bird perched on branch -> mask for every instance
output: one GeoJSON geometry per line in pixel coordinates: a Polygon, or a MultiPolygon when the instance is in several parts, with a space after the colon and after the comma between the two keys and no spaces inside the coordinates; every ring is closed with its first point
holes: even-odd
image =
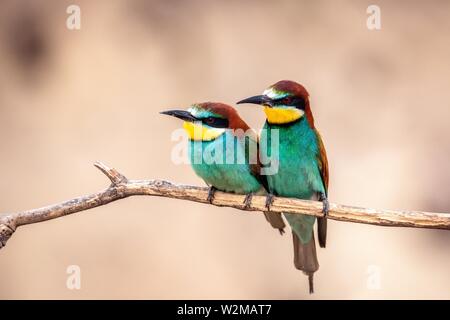
{"type": "MultiPolygon", "coordinates": [[[[259,161],[257,135],[240,117],[236,110],[232,107],[222,103],[207,102],[192,105],[188,110],[172,110],[160,112],[184,120],[183,126],[189,137],[189,155],[192,167],[196,174],[202,178],[210,188],[208,198],[209,203],[213,202],[215,190],[247,195],[244,203],[246,207],[250,206],[252,194],[265,194],[268,188],[266,176],[260,174],[261,167],[259,161]]],[[[285,226],[283,219],[280,214],[267,212],[265,215],[268,222],[282,234],[285,226]]]]}
{"type": "MultiPolygon", "coordinates": [[[[328,203],[327,197],[328,181],[328,164],[325,149],[321,137],[314,124],[314,119],[310,107],[309,94],[303,86],[295,82],[286,80],[278,82],[266,89],[262,95],[255,96],[239,101],[238,104],[247,103],[262,105],[267,119],[260,137],[260,154],[268,154],[278,152],[279,162],[278,173],[267,176],[269,190],[271,194],[280,196],[323,201],[323,210],[325,217],[318,218],[318,235],[320,247],[325,247],[326,243],[328,203]],[[273,150],[271,138],[275,137],[275,129],[279,139],[278,150],[273,150]]],[[[294,257],[294,263],[296,268],[303,271],[309,278],[310,293],[314,292],[313,281],[313,275],[319,268],[316,251],[313,228],[316,218],[313,216],[284,213],[286,218],[293,231],[294,257]]]]}

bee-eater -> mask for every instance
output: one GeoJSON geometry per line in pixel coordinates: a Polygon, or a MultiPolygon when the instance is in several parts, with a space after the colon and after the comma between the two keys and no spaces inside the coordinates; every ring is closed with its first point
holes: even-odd
{"type": "MultiPolygon", "coordinates": [[[[314,120],[311,110],[308,92],[303,86],[295,82],[284,80],[276,83],[264,91],[262,95],[255,96],[239,101],[238,103],[250,103],[264,106],[264,110],[267,119],[260,136],[260,155],[273,153],[270,140],[274,129],[278,130],[279,143],[278,157],[278,173],[267,176],[269,194],[302,199],[318,200],[323,202],[325,217],[318,218],[318,235],[320,247],[326,247],[327,222],[326,217],[328,210],[327,190],[329,181],[327,156],[321,137],[314,124],[314,120]],[[262,139],[267,139],[267,143],[262,143],[262,139]]],[[[286,213],[284,215],[292,229],[294,249],[294,266],[308,275],[310,292],[313,293],[313,275],[319,268],[316,251],[313,228],[316,218],[312,216],[286,213]]]]}
{"type": "MultiPolygon", "coordinates": [[[[184,120],[183,127],[187,133],[189,141],[188,146],[191,165],[196,174],[203,179],[210,188],[208,198],[209,203],[213,201],[215,190],[247,195],[245,199],[245,206],[250,206],[252,194],[266,194],[268,189],[266,176],[260,174],[261,167],[259,162],[257,136],[241,118],[234,108],[222,103],[207,102],[192,105],[188,110],[172,110],[160,112],[184,120]]],[[[268,222],[282,234],[285,226],[282,216],[276,213],[265,212],[265,216],[268,222]]]]}

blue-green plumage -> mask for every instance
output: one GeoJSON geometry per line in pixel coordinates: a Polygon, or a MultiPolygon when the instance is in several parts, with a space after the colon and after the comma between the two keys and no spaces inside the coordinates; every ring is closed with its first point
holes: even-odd
{"type": "Polygon", "coordinates": [[[256,193],[263,187],[252,173],[250,166],[249,150],[250,146],[249,138],[239,138],[233,135],[231,130],[226,130],[222,135],[211,141],[189,141],[189,154],[192,167],[197,175],[201,177],[207,184],[223,191],[243,194],[256,193]]]}
{"type": "MultiPolygon", "coordinates": [[[[269,155],[276,151],[271,150],[273,130],[278,130],[279,140],[278,151],[279,165],[277,174],[267,176],[268,183],[270,192],[276,195],[287,197],[293,197],[303,199],[310,199],[319,193],[326,193],[318,164],[319,146],[318,138],[316,132],[310,125],[305,117],[303,117],[295,123],[286,125],[275,125],[266,123],[261,134],[261,142],[267,137],[267,143],[262,143],[260,147],[263,155],[265,153],[269,155]]],[[[313,216],[284,214],[290,225],[303,244],[308,243],[311,239],[315,217],[313,216]]]]}

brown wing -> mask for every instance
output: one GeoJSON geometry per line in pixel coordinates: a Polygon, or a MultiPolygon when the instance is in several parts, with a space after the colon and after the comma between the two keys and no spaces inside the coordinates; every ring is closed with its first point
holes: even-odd
{"type": "MultiPolygon", "coordinates": [[[[256,142],[256,150],[257,152],[256,157],[256,163],[252,163],[255,159],[252,159],[253,161],[250,161],[250,170],[252,174],[261,184],[267,192],[270,192],[269,189],[266,175],[261,175],[261,164],[259,154],[259,139],[255,132],[255,136],[248,136],[249,140],[253,141],[248,143],[252,143],[256,142]]],[[[249,154],[249,156],[253,156],[251,155],[249,154]]],[[[249,149],[245,150],[248,151],[249,149]]]]}
{"type": "MultiPolygon", "coordinates": [[[[316,134],[319,146],[318,163],[320,173],[325,191],[325,195],[327,198],[328,192],[329,177],[329,173],[328,162],[326,152],[322,139],[319,132],[315,129],[316,134]]],[[[324,248],[326,247],[327,229],[327,218],[318,218],[318,238],[320,247],[324,248]]]]}
{"type": "Polygon", "coordinates": [[[319,169],[324,187],[326,195],[328,194],[329,176],[329,172],[328,161],[325,148],[321,137],[320,133],[315,129],[319,146],[318,163],[319,169]]]}

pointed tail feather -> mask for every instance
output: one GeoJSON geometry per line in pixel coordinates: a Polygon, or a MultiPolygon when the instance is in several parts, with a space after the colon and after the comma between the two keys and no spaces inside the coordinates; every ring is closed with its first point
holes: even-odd
{"type": "Polygon", "coordinates": [[[319,218],[318,219],[318,241],[321,248],[325,248],[326,247],[327,231],[327,218],[323,217],[319,218]]]}
{"type": "Polygon", "coordinates": [[[272,212],[264,212],[265,217],[268,222],[270,223],[273,228],[278,229],[281,235],[283,235],[284,231],[285,225],[284,221],[281,215],[281,214],[276,213],[272,212]]]}
{"type": "Polygon", "coordinates": [[[309,292],[310,294],[314,293],[314,288],[313,279],[314,273],[310,272],[312,273],[307,274],[308,276],[309,288],[309,292]]]}
{"type": "Polygon", "coordinates": [[[319,269],[319,265],[317,257],[315,244],[314,233],[312,234],[312,238],[307,244],[303,244],[299,239],[295,232],[292,232],[293,236],[294,254],[294,264],[296,268],[304,272],[308,276],[309,286],[309,290],[312,294],[314,290],[313,281],[313,274],[319,269]]]}

